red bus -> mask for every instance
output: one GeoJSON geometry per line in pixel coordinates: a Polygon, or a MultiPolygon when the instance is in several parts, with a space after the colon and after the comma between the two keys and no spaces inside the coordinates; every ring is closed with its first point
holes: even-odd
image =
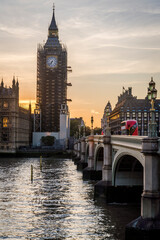
{"type": "Polygon", "coordinates": [[[121,123],[121,134],[124,135],[138,135],[138,125],[136,120],[127,120],[122,122],[121,123]]]}

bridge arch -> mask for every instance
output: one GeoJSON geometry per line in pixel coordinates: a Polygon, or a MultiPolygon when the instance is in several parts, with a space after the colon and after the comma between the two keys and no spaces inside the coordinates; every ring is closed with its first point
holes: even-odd
{"type": "Polygon", "coordinates": [[[103,164],[104,160],[104,145],[105,144],[101,143],[97,145],[95,149],[94,156],[94,169],[97,171],[102,171],[103,164]]]}
{"type": "Polygon", "coordinates": [[[112,182],[114,186],[138,186],[142,186],[143,184],[143,175],[144,159],[144,155],[139,151],[131,150],[127,152],[125,148],[125,150],[121,149],[122,150],[118,150],[114,157],[112,167],[112,182]]]}

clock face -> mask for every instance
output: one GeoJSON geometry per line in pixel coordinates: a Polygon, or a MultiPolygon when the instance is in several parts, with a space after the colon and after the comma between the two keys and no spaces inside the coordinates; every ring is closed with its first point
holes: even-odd
{"type": "Polygon", "coordinates": [[[48,56],[46,61],[47,67],[51,68],[55,68],[57,65],[57,57],[55,56],[48,56]]]}

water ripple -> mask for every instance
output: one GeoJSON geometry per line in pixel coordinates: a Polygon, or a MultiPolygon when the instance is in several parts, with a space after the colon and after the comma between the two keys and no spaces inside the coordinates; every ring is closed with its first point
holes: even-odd
{"type": "Polygon", "coordinates": [[[93,197],[93,191],[94,187],[93,182],[83,181],[81,172],[76,171],[76,167],[72,161],[68,159],[43,159],[43,168],[40,172],[39,159],[15,159],[1,159],[0,164],[0,239],[43,240],[49,240],[53,239],[60,240],[119,240],[123,239],[124,233],[124,228],[126,224],[139,215],[139,209],[126,206],[122,206],[112,205],[108,206],[101,203],[94,202],[93,197]],[[33,165],[34,177],[33,183],[31,182],[30,173],[31,164],[33,165]]]}

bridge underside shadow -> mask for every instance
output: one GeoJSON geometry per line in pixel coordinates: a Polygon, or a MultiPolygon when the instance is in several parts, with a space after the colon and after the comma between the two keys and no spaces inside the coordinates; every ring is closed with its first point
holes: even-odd
{"type": "Polygon", "coordinates": [[[118,160],[114,173],[112,172],[113,176],[112,181],[112,185],[106,181],[101,180],[103,181],[98,182],[95,186],[95,198],[99,198],[100,197],[105,198],[108,203],[114,203],[112,202],[123,203],[140,203],[141,199],[141,195],[143,190],[143,167],[139,161],[135,158],[134,157],[129,155],[125,155],[118,160]]]}
{"type": "Polygon", "coordinates": [[[104,158],[104,154],[103,151],[104,153],[103,147],[99,147],[94,158],[94,160],[92,164],[93,164],[93,166],[89,166],[83,170],[83,179],[86,180],[101,180],[102,178],[102,170],[104,158]]]}
{"type": "Polygon", "coordinates": [[[77,163],[77,170],[81,171],[88,166],[88,162],[89,152],[89,144],[86,149],[86,153],[85,151],[84,154],[83,158],[79,161],[77,163]]]}
{"type": "Polygon", "coordinates": [[[126,155],[122,157],[121,157],[117,165],[114,177],[114,185],[117,186],[122,186],[120,185],[127,186],[142,186],[143,184],[143,167],[139,161],[135,158],[132,156],[126,155]]]}

